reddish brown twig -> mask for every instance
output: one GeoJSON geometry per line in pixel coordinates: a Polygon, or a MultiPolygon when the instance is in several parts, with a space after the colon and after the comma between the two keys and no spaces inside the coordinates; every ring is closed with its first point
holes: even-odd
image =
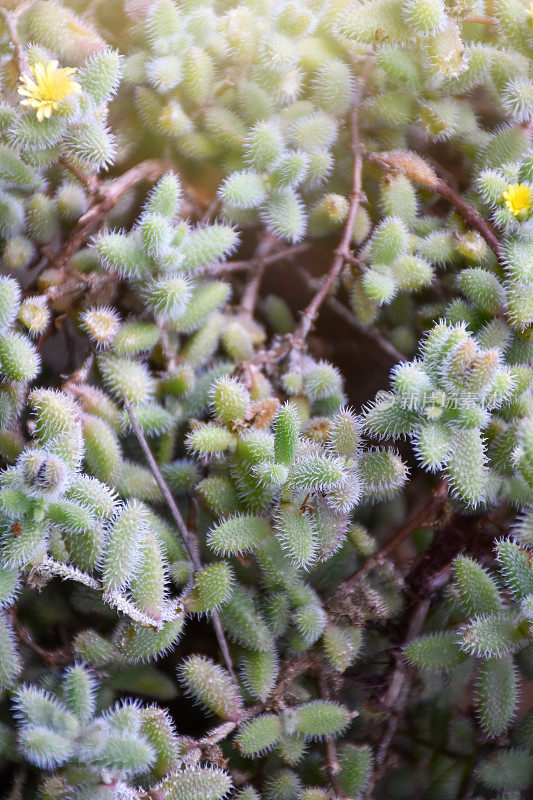
{"type": "Polygon", "coordinates": [[[46,663],[52,666],[65,665],[70,662],[71,656],[66,648],[62,648],[54,651],[41,647],[35,640],[29,630],[20,623],[12,609],[10,616],[15,631],[20,641],[30,649],[46,663]]]}
{"type": "MultiPolygon", "coordinates": [[[[403,652],[399,651],[396,658],[396,665],[391,675],[382,703],[384,711],[387,715],[387,722],[379,743],[375,757],[374,772],[363,796],[364,800],[370,800],[373,794],[373,789],[383,774],[389,749],[398,726],[401,713],[407,700],[410,678],[409,668],[403,657],[403,652]]],[[[404,644],[420,635],[430,606],[430,598],[424,598],[416,607],[410,620],[408,629],[404,644]]]]}
{"type": "Polygon", "coordinates": [[[351,149],[353,158],[352,179],[352,186],[349,209],[340,243],[336,250],[333,262],[321,286],[303,313],[299,325],[290,338],[291,348],[299,350],[304,346],[306,338],[313,325],[321,306],[328,294],[339,274],[345,261],[351,259],[350,245],[355,221],[362,197],[362,150],[358,128],[359,108],[363,93],[365,84],[372,62],[368,59],[362,74],[357,80],[354,92],[353,107],[351,118],[351,149]]]}
{"type": "Polygon", "coordinates": [[[265,260],[270,253],[277,245],[277,239],[271,235],[265,235],[259,242],[252,260],[256,266],[251,277],[248,281],[244,289],[239,306],[240,313],[250,318],[253,316],[254,311],[262,278],[267,265],[265,260]]]}
{"type": "Polygon", "coordinates": [[[47,258],[57,268],[66,266],[70,258],[86,244],[98,226],[124,193],[141,181],[155,181],[169,169],[168,163],[158,160],[146,160],[136,165],[126,172],[107,183],[100,185],[98,191],[96,200],[86,213],[80,217],[74,229],[57,253],[46,252],[47,258]]]}
{"type": "Polygon", "coordinates": [[[304,347],[307,336],[315,321],[321,306],[339,275],[343,265],[347,261],[351,261],[353,257],[350,248],[351,238],[355,220],[362,196],[362,156],[363,148],[360,141],[358,127],[359,107],[368,75],[373,63],[371,58],[367,58],[361,76],[357,79],[354,91],[353,109],[351,117],[351,148],[353,156],[352,185],[349,209],[342,236],[332,264],[320,287],[303,313],[299,324],[294,333],[275,343],[271,348],[258,352],[250,363],[254,365],[267,364],[271,365],[280,361],[290,352],[300,350],[304,347]]]}
{"type": "Polygon", "coordinates": [[[479,212],[479,211],[469,204],[442,179],[440,177],[435,190],[443,197],[448,200],[467,224],[478,231],[493,251],[501,263],[503,262],[502,248],[490,225],[479,212]]]}
{"type": "Polygon", "coordinates": [[[196,570],[201,569],[201,563],[196,541],[188,529],[156,462],[144,435],[135,416],[131,404],[123,392],[123,402],[135,434],[144,453],[150,468],[163,497],[167,504],[182,537],[189,556],[196,570]]]}
{"type": "MultiPolygon", "coordinates": [[[[396,653],[396,664],[387,684],[387,688],[382,700],[382,708],[387,717],[387,721],[378,745],[375,760],[375,770],[363,796],[364,800],[370,800],[375,785],[384,774],[388,753],[399,724],[404,706],[407,702],[412,673],[410,668],[403,657],[403,648],[396,653]]],[[[404,642],[404,646],[421,634],[430,605],[432,596],[448,582],[452,569],[448,566],[433,575],[428,581],[425,594],[416,605],[410,619],[404,642]]]]}
{"type": "Polygon", "coordinates": [[[464,25],[465,24],[482,24],[492,26],[497,26],[498,22],[496,18],[490,16],[484,15],[479,15],[466,18],[462,21],[464,25]]]}
{"type": "MultiPolygon", "coordinates": [[[[344,796],[342,785],[339,778],[340,769],[334,737],[327,736],[325,740],[326,762],[327,773],[336,798],[339,800],[344,796]]],[[[325,701],[330,699],[328,683],[325,673],[322,671],[319,677],[320,694],[325,701]]]]}
{"type": "Polygon", "coordinates": [[[336,601],[351,593],[360,581],[369,571],[383,562],[415,529],[438,519],[448,504],[448,486],[446,480],[442,480],[423,507],[400,528],[393,537],[372,556],[367,559],[359,569],[339,586],[330,602],[333,607],[336,601]]]}
{"type": "Polygon", "coordinates": [[[253,275],[244,287],[244,289],[239,306],[239,310],[241,314],[249,318],[252,318],[254,312],[261,283],[266,267],[264,263],[259,263],[253,275]]]}
{"type": "Polygon", "coordinates": [[[79,167],[63,156],[58,156],[58,162],[74,176],[84,187],[90,196],[97,194],[101,191],[101,185],[97,175],[88,175],[79,167]]]}
{"type": "Polygon", "coordinates": [[[266,267],[297,255],[304,253],[310,249],[309,243],[302,243],[302,244],[289,247],[285,247],[271,254],[258,258],[254,256],[250,259],[224,262],[218,263],[207,267],[201,271],[208,275],[215,275],[238,271],[247,271],[254,270],[260,263],[266,267]]]}
{"type": "Polygon", "coordinates": [[[281,670],[280,669],[281,678],[276,686],[272,691],[270,696],[266,704],[267,708],[276,708],[283,707],[285,703],[284,697],[291,683],[301,674],[308,669],[312,668],[316,668],[321,661],[321,655],[314,650],[308,650],[285,661],[281,670]]]}
{"type": "Polygon", "coordinates": [[[208,206],[205,212],[200,221],[201,225],[206,225],[210,223],[216,215],[221,205],[219,196],[215,196],[208,206]]]}
{"type": "MultiPolygon", "coordinates": [[[[391,343],[381,335],[379,331],[374,327],[365,325],[359,321],[355,315],[340,301],[335,297],[329,297],[326,301],[328,307],[345,322],[357,331],[358,334],[372,342],[379,349],[389,358],[395,363],[403,361],[407,358],[391,343]]],[[[315,289],[318,282],[308,274],[305,269],[298,267],[297,270],[299,275],[306,284],[311,290],[315,289]]]]}
{"type": "Polygon", "coordinates": [[[16,769],[10,791],[6,796],[5,800],[23,800],[24,794],[24,786],[29,772],[25,766],[21,766],[16,769]]]}
{"type": "Polygon", "coordinates": [[[18,16],[30,5],[27,3],[21,3],[14,11],[10,12],[6,9],[0,8],[0,12],[4,18],[8,29],[10,39],[13,47],[15,60],[20,74],[29,73],[29,62],[25,52],[21,45],[19,40],[16,21],[18,16]]]}
{"type": "MultiPolygon", "coordinates": [[[[423,183],[429,189],[445,198],[456,210],[467,225],[478,231],[498,258],[499,262],[503,264],[502,248],[489,222],[481,215],[479,211],[464,200],[442,177],[438,177],[433,169],[426,164],[427,168],[432,174],[431,183],[423,183]]],[[[365,156],[368,160],[377,165],[382,169],[393,174],[399,172],[394,162],[387,158],[388,154],[373,153],[366,151],[365,156]]]]}

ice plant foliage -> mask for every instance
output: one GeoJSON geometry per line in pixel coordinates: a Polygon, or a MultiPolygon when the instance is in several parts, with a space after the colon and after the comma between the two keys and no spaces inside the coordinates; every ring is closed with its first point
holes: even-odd
{"type": "Polygon", "coordinates": [[[524,0],[167,0],[37,1],[3,4],[0,26],[0,763],[7,797],[35,800],[401,800],[405,798],[522,800],[533,782],[532,718],[522,699],[530,695],[533,669],[533,154],[531,147],[533,6],[524,0]]]}

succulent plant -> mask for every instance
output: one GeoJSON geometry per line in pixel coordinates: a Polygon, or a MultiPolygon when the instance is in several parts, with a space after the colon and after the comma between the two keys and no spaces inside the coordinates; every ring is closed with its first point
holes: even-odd
{"type": "Polygon", "coordinates": [[[5,2],[0,15],[0,613],[0,765],[8,798],[55,800],[275,800],[524,798],[533,780],[532,717],[522,702],[533,676],[533,156],[531,151],[533,10],[525,0],[110,0],[5,2]]]}

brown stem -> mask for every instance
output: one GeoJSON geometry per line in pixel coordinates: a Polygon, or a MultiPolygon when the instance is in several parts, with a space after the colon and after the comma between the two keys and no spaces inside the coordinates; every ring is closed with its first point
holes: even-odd
{"type": "Polygon", "coordinates": [[[496,26],[498,23],[497,19],[493,17],[484,15],[475,16],[469,17],[463,20],[463,24],[482,24],[492,26],[496,26]]]}
{"type": "Polygon", "coordinates": [[[259,263],[253,275],[246,285],[244,289],[239,307],[239,310],[242,315],[252,318],[257,301],[258,294],[261,283],[266,267],[265,263],[259,263]]]}
{"type": "Polygon", "coordinates": [[[237,679],[233,667],[233,663],[218,612],[215,609],[212,613],[212,622],[223,658],[229,673],[236,685],[238,685],[237,679]]]}
{"type": "MultiPolygon", "coordinates": [[[[400,352],[393,344],[383,337],[375,327],[365,325],[358,320],[352,312],[335,297],[329,297],[326,302],[329,308],[346,323],[356,330],[358,334],[367,339],[377,346],[383,353],[395,363],[406,360],[405,355],[400,352]]],[[[316,287],[317,281],[309,275],[305,269],[298,267],[297,270],[302,279],[312,291],[316,287]]]]}
{"type": "Polygon", "coordinates": [[[47,664],[54,666],[61,664],[65,665],[69,663],[71,657],[65,649],[61,649],[54,651],[47,650],[39,645],[35,640],[29,630],[20,623],[13,611],[10,616],[15,631],[20,641],[24,644],[43,660],[47,664]]]}
{"type": "Polygon", "coordinates": [[[360,568],[349,578],[341,583],[330,602],[333,608],[337,600],[349,595],[363,577],[372,569],[383,562],[385,558],[397,548],[416,528],[435,520],[448,504],[448,486],[446,480],[442,480],[421,509],[397,531],[395,535],[372,556],[368,558],[360,568]]]}
{"type": "Polygon", "coordinates": [[[207,225],[212,221],[220,207],[220,199],[216,195],[208,206],[205,212],[200,221],[201,225],[207,225]]]}
{"type": "Polygon", "coordinates": [[[308,669],[317,667],[322,660],[320,654],[314,650],[310,650],[293,657],[284,662],[280,671],[282,677],[276,686],[272,691],[266,703],[266,707],[271,708],[276,708],[283,707],[285,703],[284,696],[292,682],[301,674],[308,669]]]}
{"type": "Polygon", "coordinates": [[[19,766],[16,770],[11,788],[9,792],[6,796],[5,800],[23,800],[24,794],[24,786],[27,776],[27,768],[24,766],[19,766]]]}
{"type": "Polygon", "coordinates": [[[328,305],[337,315],[341,317],[347,322],[363,337],[374,343],[384,354],[396,363],[406,360],[406,356],[402,353],[390,342],[381,335],[377,328],[371,326],[367,326],[360,322],[355,315],[348,310],[340,301],[333,297],[327,300],[328,305]]]}
{"type": "Polygon", "coordinates": [[[355,268],[356,271],[361,273],[364,268],[364,262],[360,259],[356,257],[351,253],[345,255],[345,261],[355,268]]]}
{"type": "MultiPolygon", "coordinates": [[[[342,785],[339,779],[340,765],[338,759],[334,738],[328,735],[325,740],[326,760],[328,777],[334,791],[335,799],[340,800],[344,795],[342,785]]],[[[324,700],[329,700],[330,696],[327,679],[325,674],[322,670],[319,677],[320,693],[324,700]]]]}
{"type": "Polygon", "coordinates": [[[28,60],[19,40],[16,21],[17,17],[28,5],[21,3],[15,12],[10,12],[6,9],[0,8],[0,12],[4,18],[9,32],[9,37],[13,46],[15,60],[20,75],[28,73],[30,69],[28,60]]]}
{"type": "Polygon", "coordinates": [[[354,92],[353,107],[351,118],[351,149],[353,158],[352,179],[352,186],[349,209],[342,236],[332,264],[321,286],[303,313],[300,323],[291,337],[291,344],[294,349],[301,350],[305,343],[306,338],[317,316],[321,306],[338,276],[345,261],[351,259],[350,245],[355,221],[362,197],[362,150],[358,127],[359,107],[364,89],[366,79],[372,63],[368,59],[362,74],[357,80],[354,92]]]}
{"type": "Polygon", "coordinates": [[[270,235],[265,235],[259,242],[252,260],[255,265],[255,270],[245,287],[239,306],[240,313],[248,317],[253,317],[255,307],[261,282],[266,266],[265,259],[271,250],[275,248],[277,243],[277,239],[270,235]]]}
{"type": "Polygon", "coordinates": [[[80,168],[63,156],[58,156],[58,162],[74,176],[85,188],[89,195],[93,195],[101,191],[101,185],[96,175],[89,176],[80,168]]]}
{"type": "Polygon", "coordinates": [[[51,286],[43,292],[51,303],[55,303],[62,298],[72,295],[77,297],[81,295],[87,300],[96,292],[100,292],[107,288],[111,289],[115,285],[119,283],[119,275],[112,273],[105,273],[101,274],[72,272],[65,276],[61,283],[51,286]]]}
{"type": "MultiPolygon", "coordinates": [[[[403,657],[401,650],[397,656],[396,665],[389,680],[387,690],[383,699],[383,709],[387,716],[387,723],[383,732],[375,757],[375,767],[371,781],[367,787],[363,796],[364,800],[369,800],[372,796],[374,787],[384,772],[387,757],[391,743],[399,723],[401,714],[407,700],[410,680],[410,673],[409,668],[403,657]]],[[[420,635],[430,606],[430,598],[424,598],[417,605],[411,617],[404,645],[420,635]]]]}
{"type": "Polygon", "coordinates": [[[155,181],[169,169],[169,165],[162,161],[153,159],[141,162],[126,172],[107,183],[100,186],[97,200],[78,221],[76,226],[62,246],[57,254],[47,253],[48,258],[57,268],[66,266],[70,258],[86,244],[98,226],[124,193],[141,181],[155,181]]]}
{"type": "Polygon", "coordinates": [[[311,246],[307,243],[302,244],[284,248],[274,253],[265,256],[260,259],[253,257],[247,260],[243,260],[224,262],[208,267],[203,271],[209,275],[214,275],[243,270],[254,270],[260,263],[266,266],[279,262],[291,257],[308,251],[311,246]]]}
{"type": "Polygon", "coordinates": [[[499,262],[503,264],[503,257],[501,245],[487,221],[484,218],[474,207],[470,205],[442,179],[440,177],[437,183],[436,190],[439,194],[451,203],[468,225],[469,225],[477,230],[485,240],[497,257],[499,262]]]}
{"type": "MultiPolygon", "coordinates": [[[[452,205],[467,224],[478,231],[495,254],[499,262],[503,264],[502,248],[492,228],[479,211],[468,203],[442,178],[436,176],[432,169],[432,183],[425,184],[430,190],[439,194],[452,205]]],[[[370,161],[386,171],[394,174],[397,170],[394,163],[386,158],[387,154],[374,153],[366,151],[364,156],[370,161]]],[[[430,166],[426,165],[430,171],[430,166]]]]}
{"type": "MultiPolygon", "coordinates": [[[[195,570],[199,571],[202,567],[196,540],[187,527],[157,464],[136,418],[129,400],[123,392],[123,401],[134,431],[158,486],[166,502],[183,539],[186,548],[195,570]]],[[[229,673],[236,682],[232,660],[217,610],[212,612],[212,621],[220,648],[229,673]]]]}
{"type": "Polygon", "coordinates": [[[166,502],[183,539],[186,548],[195,570],[201,570],[201,562],[196,541],[188,529],[156,462],[144,435],[135,416],[130,402],[123,392],[123,402],[135,434],[144,453],[150,468],[160,490],[166,502]]]}
{"type": "Polygon", "coordinates": [[[104,196],[111,205],[114,205],[123,193],[142,181],[146,181],[153,182],[171,170],[171,166],[168,162],[158,159],[149,159],[139,163],[132,167],[124,173],[116,177],[102,186],[102,191],[104,196]]]}

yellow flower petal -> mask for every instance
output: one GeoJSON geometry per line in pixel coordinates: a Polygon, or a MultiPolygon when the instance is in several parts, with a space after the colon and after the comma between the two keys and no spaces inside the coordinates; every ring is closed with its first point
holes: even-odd
{"type": "Polygon", "coordinates": [[[37,83],[42,82],[46,79],[46,72],[44,67],[42,63],[38,63],[33,67],[32,71],[37,83]]]}
{"type": "Polygon", "coordinates": [[[38,121],[41,122],[59,108],[59,104],[70,94],[81,92],[81,85],[70,78],[76,74],[76,69],[71,67],[59,68],[58,60],[51,60],[46,65],[40,62],[31,67],[33,78],[27,74],[20,75],[21,84],[18,88],[18,93],[28,99],[20,101],[22,105],[26,105],[35,108],[38,121]]]}
{"type": "MultiPolygon", "coordinates": [[[[57,60],[52,60],[50,61],[49,61],[46,68],[47,74],[51,77],[53,77],[56,72],[58,71],[58,67],[59,65],[57,60]]],[[[59,71],[63,72],[63,69],[59,71]]]]}
{"type": "Polygon", "coordinates": [[[506,191],[502,192],[506,207],[514,216],[524,218],[529,214],[533,206],[533,193],[531,189],[527,184],[509,184],[506,191]]]}

